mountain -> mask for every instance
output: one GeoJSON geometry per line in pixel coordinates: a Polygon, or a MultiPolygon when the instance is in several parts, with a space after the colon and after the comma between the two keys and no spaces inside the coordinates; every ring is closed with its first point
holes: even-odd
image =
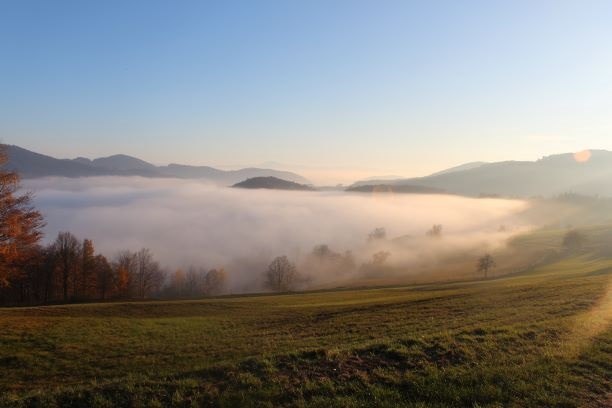
{"type": "Polygon", "coordinates": [[[425,177],[399,180],[388,182],[394,186],[419,186],[440,189],[450,193],[471,196],[496,196],[517,197],[550,196],[569,193],[612,196],[612,152],[603,150],[594,150],[580,157],[570,153],[548,156],[536,161],[511,161],[483,164],[479,166],[457,171],[439,173],[425,177]]]}
{"type": "Polygon", "coordinates": [[[48,176],[79,177],[96,176],[103,175],[103,171],[88,164],[83,162],[81,158],[76,160],[58,159],[37,153],[15,146],[6,146],[8,158],[7,168],[16,171],[24,178],[34,178],[48,176]]]}
{"type": "Polygon", "coordinates": [[[95,167],[109,169],[116,171],[135,171],[154,172],[158,169],[154,165],[137,158],[127,155],[119,154],[95,159],[90,162],[95,167]]]}
{"type": "Polygon", "coordinates": [[[436,172],[436,173],[431,174],[431,176],[436,176],[444,174],[452,173],[465,170],[469,170],[480,167],[483,165],[487,164],[486,162],[476,161],[478,162],[473,162],[467,163],[436,172]]]}
{"type": "Polygon", "coordinates": [[[314,189],[309,186],[285,180],[275,177],[254,177],[233,185],[234,188],[257,189],[265,189],[288,190],[294,190],[313,191],[314,189]]]}
{"type": "Polygon", "coordinates": [[[377,176],[365,178],[364,181],[368,181],[387,180],[392,179],[392,180],[405,178],[403,176],[395,175],[384,175],[382,176],[377,176]]]}
{"type": "Polygon", "coordinates": [[[175,164],[164,166],[157,166],[137,158],[120,154],[91,160],[82,156],[72,160],[68,159],[59,159],[30,151],[14,145],[4,145],[7,149],[8,159],[7,168],[16,171],[24,178],[35,178],[51,176],[72,177],[83,177],[111,175],[194,179],[205,179],[220,185],[230,185],[252,177],[276,177],[303,184],[309,183],[307,179],[295,173],[270,169],[252,168],[226,171],[206,166],[194,166],[175,164]]]}

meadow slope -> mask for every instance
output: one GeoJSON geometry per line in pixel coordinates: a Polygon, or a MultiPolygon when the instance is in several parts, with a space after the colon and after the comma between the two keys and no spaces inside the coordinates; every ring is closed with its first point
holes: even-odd
{"type": "Polygon", "coordinates": [[[267,296],[248,296],[189,301],[94,304],[5,309],[0,309],[0,406],[285,406],[495,406],[609,406],[612,389],[608,377],[612,371],[611,288],[612,260],[585,255],[560,261],[514,276],[485,281],[267,296]]]}

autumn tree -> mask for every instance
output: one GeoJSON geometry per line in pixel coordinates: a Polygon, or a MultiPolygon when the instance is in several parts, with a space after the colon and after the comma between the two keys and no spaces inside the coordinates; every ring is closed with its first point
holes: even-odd
{"type": "Polygon", "coordinates": [[[12,280],[16,279],[23,271],[24,266],[37,250],[37,245],[41,238],[44,222],[40,213],[34,209],[31,203],[31,196],[27,194],[18,194],[19,184],[19,178],[17,173],[5,170],[8,159],[5,146],[0,151],[0,288],[10,286],[12,280]]]}
{"type": "Polygon", "coordinates": [[[266,283],[268,287],[275,291],[285,291],[289,290],[293,287],[297,273],[296,266],[290,262],[287,256],[279,256],[274,259],[268,267],[266,274],[266,283]]]}
{"type": "Polygon", "coordinates": [[[483,273],[484,273],[485,280],[488,276],[488,272],[495,266],[495,262],[493,258],[490,254],[486,254],[480,258],[479,259],[477,263],[477,268],[478,272],[483,273]]]}
{"type": "Polygon", "coordinates": [[[186,276],[182,269],[179,268],[174,272],[170,278],[170,291],[173,296],[181,297],[185,296],[187,287],[186,288],[187,281],[186,276]]]}
{"type": "Polygon", "coordinates": [[[137,263],[135,254],[126,250],[117,254],[115,261],[113,264],[115,279],[115,286],[118,296],[122,298],[129,298],[133,296],[133,290],[134,286],[133,282],[133,278],[136,274],[136,269],[137,263]]]}

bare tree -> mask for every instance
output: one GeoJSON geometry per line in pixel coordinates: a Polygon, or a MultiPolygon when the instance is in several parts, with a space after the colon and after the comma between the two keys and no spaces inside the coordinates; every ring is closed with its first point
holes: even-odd
{"type": "Polygon", "coordinates": [[[433,238],[440,238],[442,237],[442,233],[443,227],[441,224],[434,224],[430,230],[428,230],[426,235],[433,238]]]}
{"type": "Polygon", "coordinates": [[[381,227],[377,228],[376,227],[373,231],[368,234],[368,238],[367,241],[370,242],[374,242],[386,239],[386,229],[381,227]]]}
{"type": "Polygon", "coordinates": [[[105,301],[111,293],[113,286],[113,282],[114,278],[113,273],[113,269],[110,265],[106,258],[102,255],[96,255],[93,260],[93,268],[96,278],[96,284],[99,298],[105,301]]]}
{"type": "Polygon", "coordinates": [[[372,256],[372,265],[376,266],[380,266],[384,265],[386,261],[389,257],[391,253],[387,251],[381,251],[374,253],[372,256]]]}
{"type": "Polygon", "coordinates": [[[153,256],[149,249],[143,248],[136,253],[136,273],[135,277],[136,291],[138,297],[143,298],[149,296],[152,291],[159,288],[163,281],[163,273],[162,273],[158,263],[153,260],[153,256]]]}
{"type": "Polygon", "coordinates": [[[81,257],[80,273],[78,277],[78,281],[74,288],[75,297],[86,297],[95,296],[96,280],[97,276],[95,272],[95,267],[96,267],[94,246],[92,241],[88,239],[84,239],[82,244],[81,257]]]}
{"type": "Polygon", "coordinates": [[[205,293],[209,295],[215,295],[223,293],[226,284],[227,276],[225,269],[221,268],[219,269],[213,269],[208,272],[205,277],[204,288],[205,286],[205,293]]]}
{"type": "Polygon", "coordinates": [[[80,253],[80,244],[76,237],[69,232],[60,232],[57,237],[53,245],[53,250],[60,274],[63,297],[64,302],[68,302],[69,298],[69,291],[71,282],[74,283],[75,277],[78,273],[78,268],[80,253]]]}
{"type": "Polygon", "coordinates": [[[266,283],[273,291],[287,291],[291,289],[297,276],[296,266],[290,262],[286,256],[280,256],[275,258],[269,266],[266,272],[266,283]]]}
{"type": "Polygon", "coordinates": [[[477,268],[478,272],[483,272],[484,274],[484,278],[487,279],[489,270],[496,266],[495,262],[493,258],[490,254],[486,254],[480,258],[479,259],[477,263],[477,268]]]}
{"type": "Polygon", "coordinates": [[[191,297],[198,296],[206,293],[205,281],[206,271],[202,267],[198,268],[192,265],[189,268],[186,275],[186,287],[187,295],[191,297]]]}

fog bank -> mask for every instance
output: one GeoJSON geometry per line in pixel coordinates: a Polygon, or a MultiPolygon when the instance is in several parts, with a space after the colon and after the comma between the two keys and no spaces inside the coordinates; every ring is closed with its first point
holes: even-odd
{"type": "MultiPolygon", "coordinates": [[[[76,179],[54,178],[27,180],[23,183],[24,188],[33,192],[35,204],[47,221],[45,241],[51,242],[59,231],[70,231],[79,237],[93,239],[96,250],[111,258],[121,249],[150,248],[161,264],[171,268],[199,265],[206,267],[226,267],[234,290],[241,290],[259,280],[266,265],[277,255],[285,255],[298,264],[317,244],[326,244],[339,254],[350,249],[358,262],[365,262],[377,248],[365,244],[368,233],[378,227],[385,227],[388,238],[404,237],[401,250],[395,248],[389,260],[392,264],[411,263],[429,253],[478,245],[500,245],[511,233],[525,226],[516,216],[528,205],[519,200],[480,199],[435,195],[350,194],[341,192],[294,192],[221,188],[191,180],[165,179],[149,179],[134,177],[101,177],[76,179]],[[424,234],[434,223],[443,225],[444,244],[430,245],[424,234]],[[508,230],[500,232],[500,225],[509,226],[508,230]]],[[[312,271],[313,279],[318,282],[335,279],[312,271]]]]}

